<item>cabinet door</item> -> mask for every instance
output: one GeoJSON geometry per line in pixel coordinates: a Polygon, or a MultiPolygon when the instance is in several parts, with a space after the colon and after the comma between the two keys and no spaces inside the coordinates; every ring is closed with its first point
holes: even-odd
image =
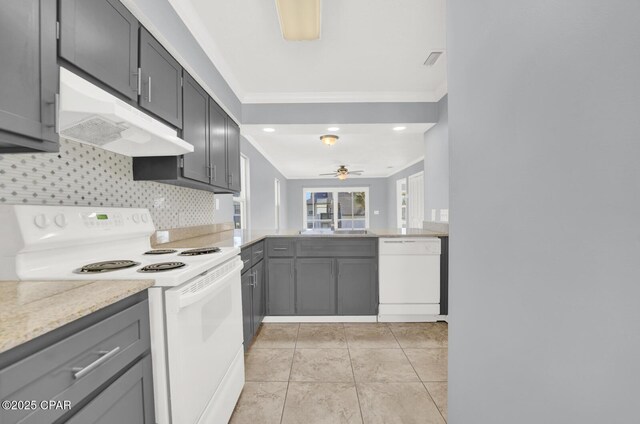
{"type": "Polygon", "coordinates": [[[243,316],[243,336],[245,351],[249,348],[253,335],[253,304],[252,306],[253,289],[252,285],[253,281],[252,269],[241,275],[242,310],[243,316]]]}
{"type": "Polygon", "coordinates": [[[131,424],[155,424],[152,377],[151,358],[148,354],[111,384],[65,423],[70,424],[84,424],[88,423],[99,424],[126,423],[131,424]]]}
{"type": "Polygon", "coordinates": [[[240,129],[229,117],[227,120],[227,158],[228,188],[234,192],[240,192],[241,188],[240,156],[240,129]]]}
{"type": "Polygon", "coordinates": [[[378,299],[377,298],[377,284],[376,259],[337,259],[338,275],[338,315],[373,315],[377,314],[378,299]]]}
{"type": "Polygon", "coordinates": [[[270,315],[291,315],[295,314],[294,262],[293,258],[279,258],[275,259],[269,259],[268,263],[267,282],[267,313],[270,315]]]}
{"type": "Polygon", "coordinates": [[[303,258],[296,261],[296,309],[298,315],[337,315],[336,300],[336,282],[334,276],[334,259],[328,258],[303,258]]]}
{"type": "Polygon", "coordinates": [[[58,66],[56,62],[56,2],[49,0],[3,0],[0,11],[0,153],[35,151],[56,151],[58,147],[58,137],[55,131],[55,122],[56,94],[58,90],[58,66]]]}
{"type": "Polygon", "coordinates": [[[254,272],[253,303],[253,337],[257,332],[259,327],[265,315],[265,308],[266,310],[265,301],[264,278],[264,261],[260,261],[253,267],[252,272],[254,272]]]}
{"type": "Polygon", "coordinates": [[[176,127],[182,128],[182,88],[181,83],[182,69],[179,63],[163,48],[161,44],[150,35],[146,29],[140,28],[140,62],[142,83],[140,101],[140,106],[176,127]]]}
{"type": "Polygon", "coordinates": [[[138,91],[137,82],[138,54],[138,20],[117,0],[60,0],[60,57],[132,100],[137,100],[138,91]]]}
{"type": "Polygon", "coordinates": [[[188,73],[184,72],[183,103],[183,139],[194,146],[194,151],[184,155],[184,160],[182,172],[183,176],[190,179],[206,183],[210,183],[210,171],[208,161],[209,148],[208,135],[208,95],[202,88],[188,73]]]}
{"type": "Polygon", "coordinates": [[[227,155],[226,144],[226,123],[227,117],[224,111],[209,97],[209,144],[210,148],[209,159],[209,163],[211,167],[211,177],[212,185],[219,187],[227,188],[227,168],[226,159],[227,155]]]}

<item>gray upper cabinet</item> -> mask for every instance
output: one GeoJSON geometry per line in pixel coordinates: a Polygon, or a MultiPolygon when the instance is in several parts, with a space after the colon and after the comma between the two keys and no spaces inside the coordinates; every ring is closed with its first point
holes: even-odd
{"type": "Polygon", "coordinates": [[[269,258],[267,265],[267,311],[268,315],[293,315],[296,313],[295,306],[295,295],[294,264],[295,259],[291,258],[269,258]]]}
{"type": "Polygon", "coordinates": [[[182,128],[182,67],[146,29],[140,28],[139,64],[141,69],[141,85],[140,106],[177,128],[182,128]]]}
{"type": "Polygon", "coordinates": [[[55,129],[56,94],[58,90],[58,67],[56,59],[56,2],[51,0],[3,0],[0,10],[0,153],[39,151],[58,151],[58,136],[55,129]]]}
{"type": "Polygon", "coordinates": [[[377,290],[377,261],[374,259],[347,259],[337,258],[338,276],[338,315],[373,315],[377,314],[378,297],[377,290]]]}
{"type": "Polygon", "coordinates": [[[209,184],[211,177],[210,170],[207,158],[209,153],[208,128],[208,95],[192,77],[184,71],[183,104],[183,139],[194,146],[194,151],[184,155],[184,161],[182,169],[183,177],[209,184]]]}
{"type": "Polygon", "coordinates": [[[228,188],[233,192],[239,192],[241,189],[240,162],[240,130],[238,125],[230,119],[227,119],[227,162],[228,184],[228,188]]]}
{"type": "Polygon", "coordinates": [[[227,179],[227,170],[226,125],[228,118],[225,112],[211,99],[209,99],[209,123],[210,127],[209,138],[209,160],[212,185],[220,187],[228,188],[227,179]]]}
{"type": "Polygon", "coordinates": [[[296,261],[296,293],[297,315],[336,315],[337,311],[336,304],[336,280],[334,274],[334,260],[330,258],[303,258],[296,261]]]}
{"type": "Polygon", "coordinates": [[[130,424],[151,424],[155,423],[153,403],[153,394],[151,356],[147,355],[133,366],[66,422],[68,424],[84,424],[88,423],[99,424],[125,423],[130,424]]]}
{"type": "Polygon", "coordinates": [[[60,34],[59,57],[110,87],[132,101],[137,101],[138,91],[138,42],[139,24],[135,17],[117,0],[60,0],[60,34]]]}

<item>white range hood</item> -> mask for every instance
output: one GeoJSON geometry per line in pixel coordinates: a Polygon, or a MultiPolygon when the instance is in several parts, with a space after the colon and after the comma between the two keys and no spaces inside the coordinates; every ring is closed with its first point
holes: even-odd
{"type": "Polygon", "coordinates": [[[193,152],[193,146],[177,136],[177,132],[173,129],[66,69],[60,67],[59,133],[62,137],[79,142],[98,146],[103,149],[131,157],[142,156],[175,156],[193,152]]]}

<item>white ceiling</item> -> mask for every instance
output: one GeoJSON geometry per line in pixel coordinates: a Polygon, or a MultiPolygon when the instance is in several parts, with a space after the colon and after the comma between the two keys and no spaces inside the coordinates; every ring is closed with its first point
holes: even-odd
{"type": "Polygon", "coordinates": [[[438,101],[446,92],[446,54],[441,57],[434,67],[427,67],[423,64],[431,50],[445,50],[445,0],[322,0],[322,32],[320,40],[307,42],[284,41],[281,34],[274,0],[169,0],[174,8],[243,103],[304,102],[423,101],[438,101]]]}
{"type": "Polygon", "coordinates": [[[407,128],[399,132],[393,130],[394,124],[359,124],[339,125],[340,131],[327,131],[328,125],[317,125],[273,125],[268,127],[275,129],[271,134],[263,131],[264,125],[243,125],[241,130],[243,135],[288,179],[305,178],[332,178],[317,175],[334,171],[343,163],[351,170],[365,170],[360,177],[349,176],[353,178],[387,177],[406,167],[423,159],[424,151],[424,133],[435,124],[401,124],[407,128]],[[340,138],[334,146],[326,146],[319,140],[320,134],[336,133],[340,138]]]}

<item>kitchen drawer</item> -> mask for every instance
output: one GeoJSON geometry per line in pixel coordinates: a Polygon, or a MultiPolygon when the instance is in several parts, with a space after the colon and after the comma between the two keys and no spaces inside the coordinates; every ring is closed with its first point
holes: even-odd
{"type": "Polygon", "coordinates": [[[264,248],[265,250],[264,240],[259,242],[252,245],[252,266],[257,264],[259,262],[264,258],[264,248]]]}
{"type": "Polygon", "coordinates": [[[240,255],[243,262],[243,267],[241,271],[242,275],[243,274],[248,271],[249,271],[252,265],[252,250],[251,245],[247,247],[243,248],[240,255]]]}
{"type": "MultiPolygon", "coordinates": [[[[0,400],[30,400],[52,400],[69,401],[72,407],[78,403],[147,351],[150,346],[148,300],[137,304],[28,357],[0,371],[0,400]]],[[[13,424],[19,422],[23,424],[52,422],[68,411],[62,409],[46,410],[38,408],[34,410],[12,411],[0,410],[0,421],[4,424],[13,424]]]]}
{"type": "Polygon", "coordinates": [[[267,251],[268,257],[290,257],[294,256],[295,252],[294,244],[296,239],[284,238],[269,238],[267,246],[267,251]]]}
{"type": "Polygon", "coordinates": [[[374,257],[376,254],[376,238],[346,238],[342,237],[328,238],[311,237],[298,240],[296,244],[296,253],[298,257],[374,257]]]}

